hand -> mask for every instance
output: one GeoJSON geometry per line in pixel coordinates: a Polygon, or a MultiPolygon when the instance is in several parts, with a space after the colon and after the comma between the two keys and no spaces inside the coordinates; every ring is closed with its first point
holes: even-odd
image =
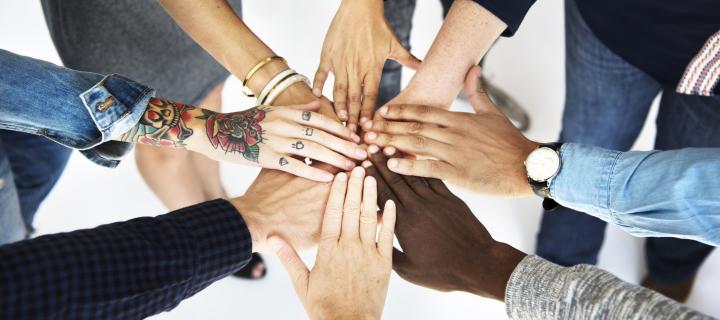
{"type": "Polygon", "coordinates": [[[378,89],[383,67],[387,59],[392,59],[410,68],[416,69],[421,62],[402,46],[384,17],[384,5],[382,0],[343,0],[330,26],[324,42],[320,64],[315,76],[313,91],[316,96],[321,96],[324,84],[330,72],[334,73],[335,81],[333,98],[335,105],[335,110],[340,120],[348,122],[348,127],[354,132],[357,128],[357,124],[371,119],[376,106],[378,89]]]}
{"type": "Polygon", "coordinates": [[[376,146],[370,146],[370,161],[365,161],[363,165],[371,176],[376,177],[380,204],[391,199],[397,206],[397,236],[403,252],[394,249],[393,260],[393,268],[403,279],[419,285],[442,291],[460,290],[503,301],[506,284],[516,266],[525,257],[523,253],[503,243],[495,241],[462,200],[452,194],[440,180],[398,175],[389,170],[385,165],[387,160],[376,146]]]}
{"type": "Polygon", "coordinates": [[[524,162],[530,152],[537,148],[538,144],[524,137],[501,112],[497,110],[484,92],[478,91],[479,67],[474,67],[468,74],[466,80],[466,90],[468,98],[476,113],[451,112],[428,106],[412,105],[392,105],[381,108],[378,112],[383,119],[366,122],[363,127],[366,132],[364,137],[365,143],[395,148],[415,158],[391,159],[387,165],[393,172],[406,175],[437,178],[475,192],[492,195],[515,196],[526,196],[534,194],[527,181],[524,162]]]}
{"type": "Polygon", "coordinates": [[[272,237],[269,242],[288,272],[299,297],[311,319],[380,319],[386,296],[392,263],[392,250],[395,210],[393,202],[387,202],[382,219],[382,226],[376,240],[377,228],[377,195],[375,178],[366,177],[363,184],[364,171],[360,166],[353,170],[349,182],[346,173],[339,173],[333,182],[322,226],[322,234],[314,267],[310,271],[293,248],[279,237],[272,237]]]}
{"type": "Polygon", "coordinates": [[[320,183],[301,178],[276,170],[261,170],[260,174],[248,189],[245,195],[230,200],[242,215],[251,232],[254,252],[267,252],[269,248],[266,241],[269,236],[278,235],[289,241],[297,248],[308,248],[317,244],[320,237],[320,231],[322,216],[330,190],[330,183],[320,183]]]}
{"type": "Polygon", "coordinates": [[[282,107],[262,106],[240,112],[225,114],[206,111],[199,119],[204,120],[201,124],[209,142],[206,154],[217,160],[240,162],[246,164],[256,164],[265,168],[277,169],[316,181],[332,181],[333,174],[307,165],[293,156],[306,157],[329,164],[344,170],[349,170],[356,166],[353,160],[361,160],[366,158],[366,151],[358,145],[359,137],[336,121],[313,111],[319,108],[320,102],[313,102],[302,106],[282,107]],[[243,156],[227,157],[230,154],[238,154],[243,156]]]}

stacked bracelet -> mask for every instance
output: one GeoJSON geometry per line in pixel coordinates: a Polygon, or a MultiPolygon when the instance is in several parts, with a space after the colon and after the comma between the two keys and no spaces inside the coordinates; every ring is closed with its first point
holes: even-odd
{"type": "Polygon", "coordinates": [[[309,79],[305,76],[301,74],[296,73],[280,81],[276,86],[272,88],[264,101],[260,101],[259,100],[260,104],[266,105],[271,104],[277,97],[281,93],[294,84],[300,82],[305,82],[309,87],[310,85],[309,79]]]}
{"type": "Polygon", "coordinates": [[[298,74],[294,69],[288,69],[278,74],[267,83],[261,92],[257,99],[257,105],[261,105],[265,104],[268,96],[275,88],[278,84],[287,79],[293,76],[298,74]]]}
{"type": "Polygon", "coordinates": [[[261,61],[252,68],[247,74],[242,83],[243,87],[242,90],[243,94],[249,97],[255,97],[252,91],[247,85],[249,81],[258,71],[271,62],[275,60],[282,61],[285,65],[288,62],[284,58],[277,56],[272,56],[274,57],[269,57],[261,61]]]}

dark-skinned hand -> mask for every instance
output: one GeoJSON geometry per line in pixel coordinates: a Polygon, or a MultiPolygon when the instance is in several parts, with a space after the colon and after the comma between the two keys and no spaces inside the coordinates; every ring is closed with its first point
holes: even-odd
{"type": "Polygon", "coordinates": [[[418,285],[442,291],[463,291],[503,301],[505,288],[511,274],[519,262],[524,258],[525,254],[504,243],[495,241],[463,201],[453,194],[449,190],[441,180],[399,175],[389,170],[386,165],[387,159],[376,145],[369,146],[370,160],[363,163],[368,173],[376,178],[378,191],[378,203],[380,207],[388,200],[393,200],[397,207],[396,235],[403,250],[394,249],[393,268],[403,279],[418,285]]]}

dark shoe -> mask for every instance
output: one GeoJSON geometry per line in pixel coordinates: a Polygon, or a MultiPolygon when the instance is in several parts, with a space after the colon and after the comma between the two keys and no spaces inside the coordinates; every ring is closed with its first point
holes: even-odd
{"type": "Polygon", "coordinates": [[[662,283],[652,279],[648,276],[645,277],[641,283],[642,286],[655,291],[662,294],[667,297],[682,303],[685,303],[691,292],[694,282],[696,274],[683,281],[674,283],[662,283]]]}
{"type": "Polygon", "coordinates": [[[256,280],[264,278],[267,272],[265,263],[261,256],[257,253],[253,253],[252,257],[248,264],[243,268],[233,274],[233,276],[240,278],[247,279],[256,280]]]}

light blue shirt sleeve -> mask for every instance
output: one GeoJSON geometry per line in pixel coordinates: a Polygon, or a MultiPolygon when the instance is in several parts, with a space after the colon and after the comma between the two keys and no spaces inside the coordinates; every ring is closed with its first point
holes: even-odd
{"type": "Polygon", "coordinates": [[[563,167],[550,184],[550,196],[563,206],[587,213],[617,226],[634,235],[644,237],[673,237],[691,239],[715,246],[720,246],[720,149],[702,149],[694,148],[666,151],[622,152],[569,143],[563,145],[560,151],[563,167]]]}

